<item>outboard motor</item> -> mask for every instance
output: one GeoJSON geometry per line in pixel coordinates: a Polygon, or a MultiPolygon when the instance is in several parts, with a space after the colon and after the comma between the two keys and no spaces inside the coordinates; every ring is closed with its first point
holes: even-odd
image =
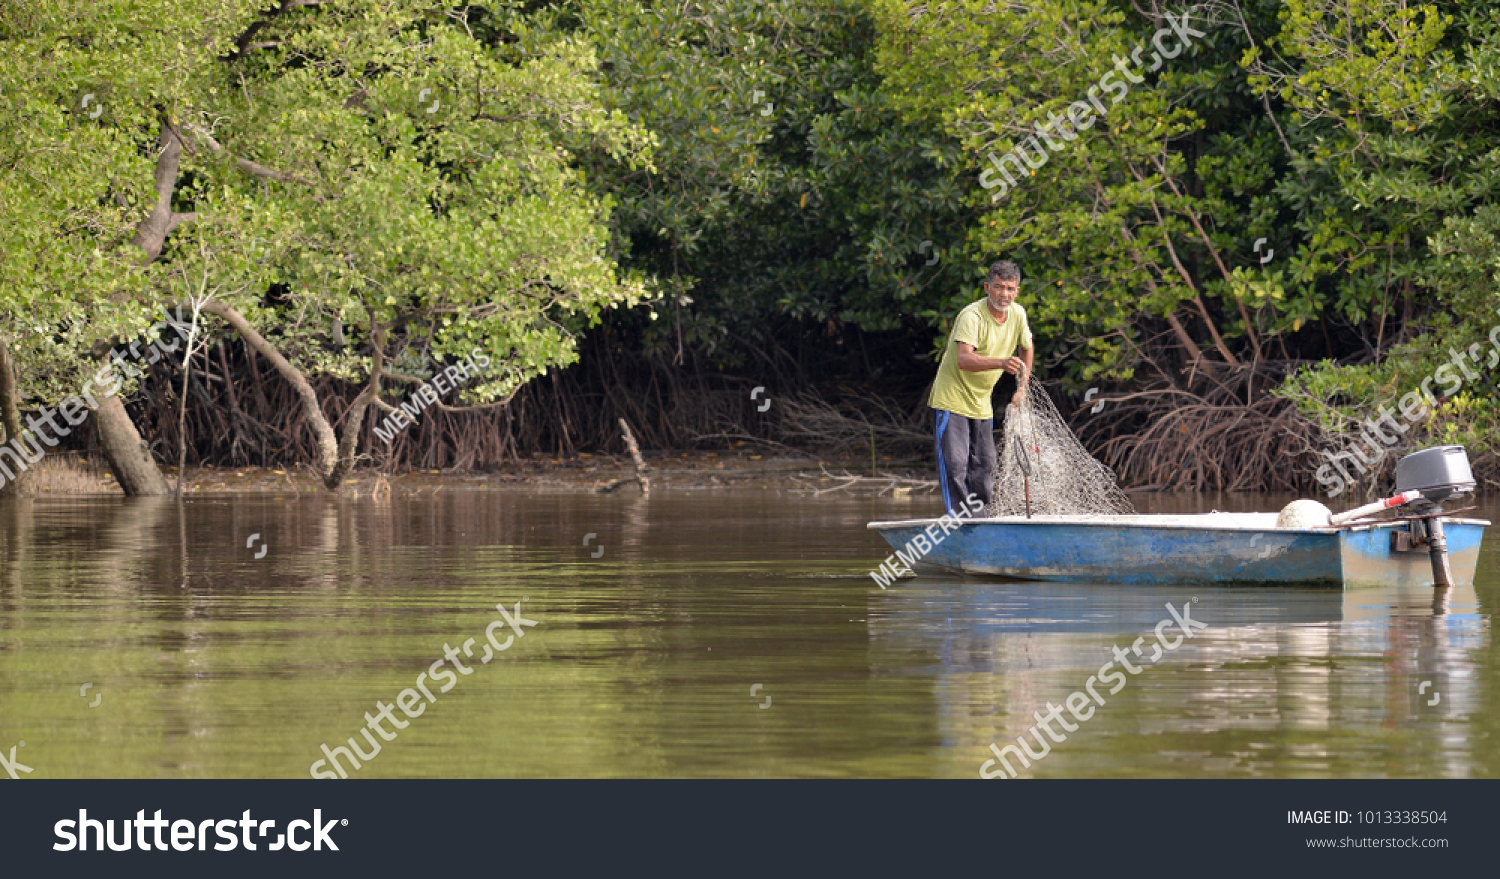
{"type": "Polygon", "coordinates": [[[1403,457],[1396,465],[1395,478],[1397,492],[1418,491],[1422,497],[1410,504],[1415,515],[1420,516],[1426,531],[1436,587],[1452,587],[1453,581],[1441,519],[1443,502],[1475,490],[1476,485],[1465,449],[1461,446],[1450,445],[1425,449],[1403,457]]]}

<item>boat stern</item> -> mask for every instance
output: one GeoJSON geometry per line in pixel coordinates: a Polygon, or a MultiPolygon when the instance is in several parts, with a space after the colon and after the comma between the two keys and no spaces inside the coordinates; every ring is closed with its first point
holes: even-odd
{"type": "MultiPolygon", "coordinates": [[[[1362,526],[1340,532],[1340,550],[1343,580],[1346,588],[1401,586],[1434,586],[1435,582],[1426,542],[1412,541],[1411,522],[1402,521],[1362,526]]],[[[1447,537],[1448,554],[1455,586],[1473,586],[1485,527],[1490,524],[1487,520],[1444,518],[1443,529],[1447,537]]]]}

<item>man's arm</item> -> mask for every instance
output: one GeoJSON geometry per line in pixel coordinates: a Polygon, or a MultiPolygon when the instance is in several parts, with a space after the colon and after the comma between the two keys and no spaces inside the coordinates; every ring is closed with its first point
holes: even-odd
{"type": "Polygon", "coordinates": [[[1024,349],[1025,358],[1012,357],[1004,358],[987,357],[977,354],[975,346],[967,343],[957,342],[958,366],[962,371],[979,372],[1001,369],[1007,372],[1014,373],[1024,365],[1029,371],[1031,353],[1030,349],[1024,349]]]}

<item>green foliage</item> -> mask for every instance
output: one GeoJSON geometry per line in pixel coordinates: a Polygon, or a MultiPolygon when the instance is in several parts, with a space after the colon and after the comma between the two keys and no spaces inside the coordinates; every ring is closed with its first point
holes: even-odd
{"type": "MultiPolygon", "coordinates": [[[[104,303],[136,316],[146,305],[209,293],[240,308],[304,368],[358,380],[371,371],[377,338],[386,357],[461,358],[477,345],[495,361],[487,380],[467,389],[475,402],[507,396],[528,379],[575,359],[576,333],[607,309],[649,296],[646,278],[620,273],[606,251],[610,201],[590,193],[577,166],[577,153],[592,150],[635,168],[649,161],[650,136],[601,104],[595,53],[584,40],[534,27],[506,4],[474,4],[452,14],[413,2],[323,4],[281,12],[206,1],[148,5],[121,1],[28,8],[7,17],[6,67],[19,104],[6,127],[11,173],[5,182],[7,251],[29,253],[6,279],[16,311],[36,315],[37,340],[81,317],[77,332],[105,333],[120,322],[99,319],[104,303]],[[178,222],[158,263],[142,269],[139,249],[124,245],[156,200],[151,185],[162,138],[175,135],[183,145],[182,166],[165,180],[178,222]],[[86,90],[104,101],[101,119],[72,109],[86,90]],[[341,348],[330,340],[335,318],[349,323],[349,342],[341,348]],[[91,272],[85,285],[74,284],[80,262],[91,272]],[[30,214],[32,232],[8,220],[30,214]]],[[[83,337],[52,343],[57,356],[76,351],[83,337]]]]}
{"type": "MultiPolygon", "coordinates": [[[[293,7],[225,0],[29,0],[0,7],[0,333],[23,365],[26,395],[53,399],[72,390],[94,340],[140,333],[164,303],[210,294],[232,303],[306,371],[363,382],[377,365],[408,379],[480,346],[497,365],[469,402],[501,400],[532,378],[575,361],[578,336],[605,321],[639,334],[653,357],[700,355],[723,369],[785,365],[789,337],[835,347],[860,334],[905,332],[940,347],[952,316],[976,295],[986,266],[999,257],[1017,261],[1046,372],[1079,387],[1105,380],[1168,383],[1243,363],[1307,364],[1282,391],[1330,430],[1358,419],[1491,329],[1500,278],[1499,20],[1483,2],[1272,0],[1146,14],[1125,0],[1064,0],[1014,7],[983,0],[812,0],[808,2],[572,0],[542,6],[493,0],[452,7],[366,0],[293,7]],[[175,141],[182,163],[162,181],[174,222],[158,260],[131,243],[158,202],[159,157],[175,141]],[[999,186],[1002,157],[1019,148],[1046,160],[999,186]],[[1056,120],[1082,113],[1093,120],[1078,131],[1056,120]]],[[[1493,424],[1495,387],[1487,378],[1442,405],[1433,434],[1493,424]]],[[[875,374],[929,369],[881,362],[875,374]]]]}
{"type": "MultiPolygon", "coordinates": [[[[1450,346],[1467,346],[1493,326],[1500,217],[1494,206],[1500,156],[1492,140],[1500,65],[1494,12],[1479,2],[1413,5],[1390,0],[1294,0],[1183,10],[1203,35],[1157,70],[1131,65],[1143,78],[1074,139],[1036,130],[1107,85],[1104,74],[1155,53],[1154,35],[1172,21],[1143,18],[1138,7],[1104,0],[1072,0],[1004,9],[985,0],[910,4],[871,0],[882,33],[878,60],[889,99],[910,122],[936,126],[964,143],[967,194],[983,212],[969,228],[972,252],[993,248],[1020,263],[1028,278],[1023,293],[1045,358],[1077,383],[1138,377],[1145,366],[1173,385],[1194,344],[1213,359],[1323,361],[1298,371],[1280,392],[1331,432],[1368,416],[1438,367],[1450,346]],[[1033,167],[1002,179],[999,158],[1029,143],[1033,167]],[[1188,338],[1162,324],[1170,317],[1186,327],[1188,338]],[[1275,250],[1257,259],[1253,241],[1275,250]]],[[[1485,378],[1441,406],[1432,435],[1464,435],[1486,448],[1496,398],[1493,378],[1485,378]]],[[[957,297],[927,314],[936,327],[961,303],[957,297]]]]}
{"type": "MultiPolygon", "coordinates": [[[[1243,206],[1228,197],[1269,178],[1269,144],[1261,137],[1259,153],[1244,153],[1242,142],[1219,141],[1195,156],[1165,149],[1163,145],[1195,136],[1222,102],[1226,71],[1233,72],[1222,29],[1194,21],[1209,33],[1180,48],[1175,59],[1163,59],[1150,42],[1161,22],[1144,22],[1113,3],[1082,0],[1003,10],[986,2],[933,3],[920,14],[892,0],[874,4],[883,30],[880,67],[897,102],[912,119],[936,120],[963,144],[965,195],[980,214],[967,239],[976,261],[1003,255],[1023,266],[1023,296],[1042,344],[1069,376],[1085,382],[1099,376],[1128,377],[1139,360],[1149,319],[1163,316],[1200,292],[1217,292],[1228,300],[1249,288],[1246,281],[1213,280],[1204,246],[1233,251],[1242,236],[1211,232],[1209,241],[1199,241],[1191,217],[1210,218],[1214,226],[1240,222],[1243,206]],[[1177,182],[1192,174],[1194,160],[1203,164],[1199,186],[1177,182]],[[1029,168],[1003,158],[1016,149],[1033,158],[1029,168]],[[1079,117],[1077,130],[1066,120],[1071,112],[1079,117]],[[1106,108],[1101,117],[1090,98],[1106,108]]],[[[964,301],[956,294],[928,315],[935,323],[964,301]]],[[[1174,36],[1164,46],[1181,45],[1174,36]]]]}
{"type": "MultiPolygon", "coordinates": [[[[1304,65],[1298,72],[1252,77],[1263,88],[1278,88],[1305,124],[1321,133],[1313,161],[1331,174],[1316,223],[1308,210],[1309,256],[1301,265],[1302,277],[1341,279],[1322,318],[1359,322],[1395,314],[1399,302],[1406,315],[1396,331],[1384,335],[1387,343],[1417,336],[1360,365],[1323,364],[1295,376],[1284,389],[1306,414],[1331,428],[1370,414],[1393,393],[1405,393],[1450,357],[1450,352],[1481,343],[1488,350],[1487,335],[1497,322],[1496,242],[1499,153],[1493,143],[1497,26],[1492,13],[1469,4],[1449,4],[1455,16],[1430,6],[1408,8],[1385,2],[1343,5],[1291,2],[1281,48],[1304,65]]],[[[1433,441],[1462,441],[1478,450],[1495,448],[1494,416],[1499,396],[1491,373],[1439,407],[1429,433],[1433,441]]]]}
{"type": "Polygon", "coordinates": [[[888,104],[869,49],[876,36],[872,19],[860,5],[844,0],[789,4],[726,0],[657,6],[624,0],[588,0],[579,5],[585,32],[598,44],[616,105],[659,137],[655,173],[636,172],[602,161],[590,181],[619,198],[615,226],[621,259],[669,281],[671,318],[646,332],[651,351],[694,348],[727,366],[767,361],[787,326],[824,326],[836,345],[845,323],[871,332],[918,325],[916,316],[959,286],[973,292],[977,266],[959,248],[965,198],[954,176],[958,145],[940,132],[901,122],[888,104]]]}
{"type": "Polygon", "coordinates": [[[133,4],[102,5],[28,2],[0,6],[0,254],[0,333],[15,355],[21,371],[21,398],[50,404],[78,391],[85,376],[97,368],[79,356],[100,338],[137,336],[159,317],[150,290],[160,277],[138,267],[140,250],[120,247],[131,239],[145,205],[151,202],[151,138],[142,131],[142,111],[182,87],[172,62],[189,65],[199,49],[182,47],[161,24],[159,13],[202,15],[207,4],[180,3],[166,10],[133,4]],[[143,56],[162,62],[142,65],[143,56]]]}
{"type": "MultiPolygon", "coordinates": [[[[277,45],[221,72],[228,99],[215,118],[199,114],[196,128],[215,126],[226,152],[261,163],[293,178],[269,183],[243,173],[225,157],[208,169],[204,200],[228,234],[245,243],[264,236],[267,269],[287,293],[275,307],[280,343],[323,371],[358,380],[370,369],[368,345],[389,334],[386,357],[418,354],[417,361],[461,358],[477,345],[495,361],[487,381],[469,387],[470,400],[487,401],[510,395],[525,381],[576,359],[576,332],[616,305],[631,305],[649,294],[644,278],[620,275],[605,250],[610,203],[589,193],[575,164],[576,153],[592,149],[639,168],[649,157],[650,137],[600,102],[595,53],[584,41],[532,27],[520,14],[499,4],[474,4],[452,15],[413,3],[355,2],[272,23],[258,33],[277,45]],[[335,319],[350,327],[350,343],[342,350],[330,342],[335,319]],[[497,35],[485,43],[475,33],[497,35]]],[[[243,298],[248,308],[264,288],[251,285],[243,298]]]]}

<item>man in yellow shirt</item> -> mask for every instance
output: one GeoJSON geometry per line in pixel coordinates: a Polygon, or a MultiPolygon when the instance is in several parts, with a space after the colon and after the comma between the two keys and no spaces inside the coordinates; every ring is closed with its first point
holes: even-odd
{"type": "Polygon", "coordinates": [[[1021,279],[1019,268],[1010,261],[999,261],[990,266],[985,287],[985,298],[963,308],[955,319],[928,403],[935,410],[938,474],[945,510],[951,515],[959,515],[958,505],[971,494],[987,505],[991,504],[996,463],[991,396],[1002,371],[1014,374],[1024,369],[1012,402],[1019,403],[1025,391],[1024,377],[1031,374],[1033,359],[1033,340],[1024,309],[1015,302],[1021,279]]]}

